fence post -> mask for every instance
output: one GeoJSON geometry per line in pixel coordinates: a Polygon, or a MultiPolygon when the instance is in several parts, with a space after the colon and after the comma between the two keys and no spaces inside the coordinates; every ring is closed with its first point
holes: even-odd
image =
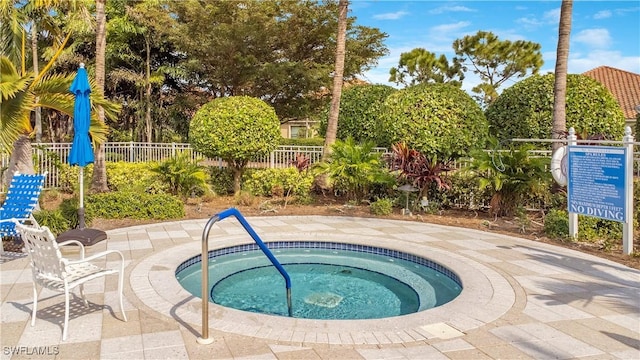
{"type": "Polygon", "coordinates": [[[175,158],[176,154],[176,145],[173,141],[171,144],[172,153],[171,151],[171,157],[174,158],[175,158]]]}
{"type": "Polygon", "coordinates": [[[633,251],[633,225],[634,221],[633,216],[634,213],[633,208],[633,201],[632,201],[634,193],[633,188],[633,179],[634,137],[631,132],[631,129],[628,125],[625,130],[625,134],[623,138],[623,144],[626,149],[626,162],[625,181],[626,185],[625,194],[626,221],[623,225],[623,253],[626,255],[630,255],[633,251]]]}
{"type": "Polygon", "coordinates": [[[270,168],[275,168],[275,151],[271,151],[270,154],[270,168]]]}
{"type": "Polygon", "coordinates": [[[134,162],[134,154],[133,156],[134,150],[134,144],[132,140],[129,145],[129,162],[132,163],[134,162]]]}
{"type": "MultiPolygon", "coordinates": [[[[570,239],[576,239],[578,234],[578,214],[570,211],[568,212],[569,230],[569,235],[570,239]]],[[[577,145],[577,137],[575,133],[575,128],[571,127],[567,138],[568,142],[567,146],[577,145]]],[[[566,156],[569,157],[569,151],[567,151],[566,156]]]]}

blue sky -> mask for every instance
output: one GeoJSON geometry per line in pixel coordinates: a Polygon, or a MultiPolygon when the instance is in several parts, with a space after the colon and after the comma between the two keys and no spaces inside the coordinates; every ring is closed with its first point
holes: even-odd
{"type": "MultiPolygon", "coordinates": [[[[454,55],[451,45],[455,39],[474,34],[479,30],[491,31],[501,39],[534,41],[541,44],[544,63],[540,73],[554,72],[558,27],[561,1],[434,1],[430,0],[414,1],[351,0],[350,5],[350,15],[357,17],[357,24],[375,27],[388,34],[385,44],[390,51],[389,55],[380,59],[377,67],[363,74],[362,78],[372,83],[395,85],[388,82],[390,68],[397,66],[401,53],[420,47],[437,54],[445,54],[450,61],[454,55]]],[[[582,73],[599,66],[606,65],[640,74],[640,1],[594,1],[576,0],[573,5],[572,28],[570,40],[569,73],[582,73]]],[[[467,91],[477,84],[478,78],[467,73],[463,87],[467,91]]],[[[517,80],[505,83],[504,88],[511,86],[517,80]]]]}

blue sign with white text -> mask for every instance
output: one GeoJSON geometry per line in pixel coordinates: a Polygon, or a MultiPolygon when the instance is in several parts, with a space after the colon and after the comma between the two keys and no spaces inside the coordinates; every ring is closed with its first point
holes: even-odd
{"type": "Polygon", "coordinates": [[[626,154],[626,148],[616,147],[590,146],[568,146],[568,212],[576,213],[620,222],[626,222],[625,182],[626,154]]]}

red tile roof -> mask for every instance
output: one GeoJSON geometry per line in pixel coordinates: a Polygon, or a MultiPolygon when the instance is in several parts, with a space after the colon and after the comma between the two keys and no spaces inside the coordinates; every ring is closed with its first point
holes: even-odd
{"type": "Polygon", "coordinates": [[[640,74],[630,72],[606,66],[599,66],[582,74],[598,81],[608,88],[617,100],[622,109],[626,119],[635,119],[636,115],[635,107],[640,105],[640,74]]]}

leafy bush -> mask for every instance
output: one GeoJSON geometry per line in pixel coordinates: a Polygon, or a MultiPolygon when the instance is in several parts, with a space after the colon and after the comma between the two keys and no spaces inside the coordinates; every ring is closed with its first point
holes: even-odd
{"type": "MultiPolygon", "coordinates": [[[[225,167],[211,166],[209,168],[210,184],[210,188],[215,194],[222,195],[227,195],[233,193],[233,173],[232,169],[225,167]]],[[[245,176],[247,175],[248,171],[246,171],[245,176]]]]}
{"type": "Polygon", "coordinates": [[[372,142],[367,142],[359,146],[350,138],[345,141],[338,140],[332,147],[333,151],[327,161],[316,164],[314,168],[315,173],[328,175],[329,179],[333,184],[333,190],[345,193],[349,199],[358,201],[364,199],[369,193],[370,188],[376,184],[395,183],[394,177],[386,168],[380,154],[371,152],[374,146],[372,142]]]}
{"type": "MultiPolygon", "coordinates": [[[[554,74],[534,75],[504,90],[497,100],[489,106],[486,112],[486,116],[491,128],[491,133],[500,139],[521,138],[539,138],[544,139],[551,138],[552,128],[554,74]]],[[[613,139],[620,139],[624,132],[625,118],[617,102],[608,89],[595,80],[583,75],[569,74],[567,80],[566,128],[574,127],[578,133],[595,134],[601,134],[613,139]]]]}
{"type": "MultiPolygon", "coordinates": [[[[371,141],[377,144],[380,142],[380,136],[382,128],[381,116],[385,99],[391,94],[397,91],[395,88],[385,85],[371,85],[367,84],[346,88],[342,93],[340,104],[340,110],[338,122],[337,138],[343,140],[352,137],[355,141],[359,143],[367,141],[371,141]]],[[[324,136],[326,134],[329,109],[328,106],[321,117],[319,129],[319,133],[324,136]]]]}
{"type": "MultiPolygon", "coordinates": [[[[68,164],[60,164],[58,167],[59,185],[59,189],[64,192],[68,193],[72,193],[79,190],[79,170],[77,166],[71,166],[68,164]]],[[[85,166],[83,172],[83,179],[85,188],[85,192],[89,188],[93,172],[93,164],[88,164],[90,165],[85,166]]]]}
{"type": "Polygon", "coordinates": [[[262,169],[254,171],[243,179],[243,190],[248,192],[255,196],[288,196],[292,195],[301,196],[308,196],[313,182],[313,176],[305,172],[299,172],[294,166],[287,168],[278,168],[262,169]]]}
{"type": "Polygon", "coordinates": [[[392,213],[393,205],[394,201],[388,198],[382,198],[375,201],[370,204],[370,212],[375,215],[379,215],[383,216],[388,215],[392,213]]]}
{"type": "Polygon", "coordinates": [[[563,210],[553,209],[546,214],[544,220],[544,231],[546,235],[551,238],[567,239],[569,235],[569,225],[568,216],[567,212],[563,210]]]}
{"type": "Polygon", "coordinates": [[[389,95],[385,101],[382,112],[383,126],[382,145],[386,146],[403,141],[411,148],[420,152],[430,159],[435,155],[439,159],[445,160],[458,158],[467,155],[470,149],[476,148],[483,148],[488,131],[488,124],[480,107],[468,94],[452,85],[442,84],[423,84],[404,89],[389,95]]]}
{"type": "Polygon", "coordinates": [[[178,195],[185,199],[192,195],[201,195],[206,194],[209,190],[207,182],[207,175],[205,171],[205,167],[200,165],[198,160],[192,160],[187,153],[181,153],[174,157],[170,158],[151,168],[151,170],[160,178],[163,183],[167,184],[169,193],[173,195],[178,195]]]}
{"type": "Polygon", "coordinates": [[[54,235],[58,235],[70,229],[69,220],[66,219],[60,209],[54,210],[42,210],[34,212],[33,215],[39,225],[48,227],[54,235]]]}
{"type": "Polygon", "coordinates": [[[490,212],[496,216],[513,215],[516,208],[523,205],[525,197],[533,193],[545,192],[549,185],[549,173],[546,168],[550,159],[531,156],[529,152],[533,147],[527,144],[516,147],[512,147],[505,151],[500,152],[492,151],[476,151],[473,155],[474,159],[470,168],[477,175],[480,189],[489,188],[492,193],[490,212]]]}
{"type": "Polygon", "coordinates": [[[239,192],[241,176],[248,161],[258,156],[267,155],[277,147],[281,139],[279,120],[273,108],[262,100],[245,96],[234,96],[230,97],[218,98],[201,107],[194,116],[190,124],[189,139],[194,149],[211,158],[221,157],[234,171],[234,192],[239,192]]]}
{"type": "MultiPolygon", "coordinates": [[[[62,215],[67,221],[70,229],[78,227],[79,223],[78,213],[79,205],[79,199],[76,195],[74,197],[63,200],[59,208],[62,215]]],[[[86,226],[90,226],[91,223],[94,217],[94,212],[91,211],[92,205],[90,201],[91,195],[86,195],[84,203],[85,213],[84,217],[86,226]]]]}
{"type": "MultiPolygon", "coordinates": [[[[474,172],[467,169],[461,169],[450,173],[447,177],[447,181],[450,187],[443,195],[441,201],[442,205],[446,207],[451,207],[475,210],[488,206],[492,195],[488,187],[480,188],[477,177],[474,172]]],[[[437,197],[430,196],[430,200],[437,197]]]]}
{"type": "Polygon", "coordinates": [[[162,183],[151,169],[158,164],[154,162],[137,163],[121,162],[106,163],[107,177],[108,186],[113,191],[128,191],[152,193],[159,193],[168,191],[167,185],[162,183]]]}
{"type": "MultiPolygon", "coordinates": [[[[106,162],[107,179],[107,183],[111,191],[135,191],[153,193],[166,192],[167,188],[150,169],[157,164],[154,162],[142,162],[134,163],[119,161],[119,162],[106,162]]],[[[79,178],[78,166],[71,166],[67,164],[62,164],[59,168],[59,182],[61,190],[67,192],[75,192],[78,190],[79,178]]],[[[85,194],[91,183],[93,172],[93,164],[89,164],[84,169],[84,176],[85,194]]]]}
{"type": "Polygon", "coordinates": [[[420,190],[418,197],[422,198],[425,194],[430,186],[434,185],[437,190],[448,189],[449,185],[444,181],[443,174],[451,170],[447,162],[438,161],[436,154],[429,159],[417,150],[411,149],[403,142],[392,145],[392,153],[389,158],[390,166],[392,171],[398,171],[398,175],[401,181],[407,181],[420,190]]]}
{"type": "MultiPolygon", "coordinates": [[[[622,223],[589,216],[578,215],[578,240],[592,242],[600,240],[604,241],[613,240],[618,240],[622,239],[622,223]]],[[[568,212],[565,210],[552,210],[545,216],[544,223],[544,230],[546,235],[552,238],[569,239],[569,227],[568,212]]]]}
{"type": "Polygon", "coordinates": [[[161,220],[182,218],[185,215],[183,203],[174,196],[167,194],[151,194],[128,191],[113,192],[88,195],[86,199],[87,216],[111,219],[121,219],[125,218],[134,219],[152,219],[161,220]]]}

